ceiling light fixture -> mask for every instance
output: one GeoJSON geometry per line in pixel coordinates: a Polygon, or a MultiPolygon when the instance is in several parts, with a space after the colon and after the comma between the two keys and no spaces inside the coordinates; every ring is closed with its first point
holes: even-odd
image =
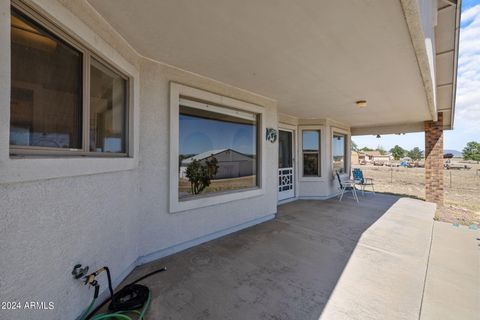
{"type": "Polygon", "coordinates": [[[356,100],[357,107],[361,108],[365,108],[367,105],[367,101],[365,100],[358,100],[357,102],[356,100]]]}

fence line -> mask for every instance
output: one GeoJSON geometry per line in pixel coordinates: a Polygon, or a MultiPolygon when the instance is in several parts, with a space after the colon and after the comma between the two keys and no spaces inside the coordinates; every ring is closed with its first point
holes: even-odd
{"type": "MultiPolygon", "coordinates": [[[[362,169],[364,176],[375,179],[377,182],[394,185],[398,184],[409,185],[414,185],[423,188],[425,183],[425,172],[424,168],[387,167],[385,166],[358,165],[354,165],[354,167],[362,169]]],[[[444,170],[444,187],[449,189],[468,190],[480,190],[480,164],[478,168],[464,169],[456,169],[444,170]]]]}

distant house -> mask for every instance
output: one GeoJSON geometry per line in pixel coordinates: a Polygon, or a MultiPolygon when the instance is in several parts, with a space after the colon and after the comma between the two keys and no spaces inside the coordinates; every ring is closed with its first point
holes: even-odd
{"type": "Polygon", "coordinates": [[[366,154],[370,161],[375,162],[387,162],[391,161],[392,158],[390,154],[382,154],[378,151],[371,151],[366,154]]]}
{"type": "Polygon", "coordinates": [[[214,157],[218,162],[218,169],[214,179],[224,179],[255,175],[256,169],[256,164],[253,156],[247,155],[231,149],[218,149],[216,150],[210,150],[185,159],[181,161],[180,170],[180,178],[186,178],[186,172],[187,166],[195,160],[199,161],[204,163],[214,157]]]}
{"type": "Polygon", "coordinates": [[[383,155],[378,151],[374,150],[376,151],[368,151],[364,152],[362,151],[356,152],[352,151],[352,164],[364,164],[368,163],[381,162],[385,163],[391,161],[393,157],[389,154],[383,154],[383,155]]]}

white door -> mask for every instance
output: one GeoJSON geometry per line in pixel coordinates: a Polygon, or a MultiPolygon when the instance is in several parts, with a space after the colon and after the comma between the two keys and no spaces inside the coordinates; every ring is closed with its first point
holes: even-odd
{"type": "Polygon", "coordinates": [[[278,169],[279,167],[278,180],[278,199],[279,201],[295,197],[295,192],[294,188],[295,184],[294,169],[294,147],[293,143],[294,143],[293,131],[279,130],[279,162],[278,169]]]}

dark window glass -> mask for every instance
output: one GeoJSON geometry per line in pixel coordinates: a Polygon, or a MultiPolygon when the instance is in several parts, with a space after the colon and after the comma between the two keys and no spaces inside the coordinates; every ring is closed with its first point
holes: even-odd
{"type": "Polygon", "coordinates": [[[345,158],[346,150],[345,139],[345,135],[339,134],[334,134],[332,140],[332,144],[333,166],[333,172],[337,171],[340,173],[345,173],[346,171],[346,163],[345,158]]]}
{"type": "Polygon", "coordinates": [[[126,122],[126,80],[96,60],[92,59],[90,71],[90,151],[95,152],[108,152],[121,153],[125,152],[126,122]]]}
{"type": "Polygon", "coordinates": [[[303,163],[303,176],[320,176],[320,132],[317,130],[306,130],[302,132],[302,137],[303,163]]]}
{"type": "Polygon", "coordinates": [[[225,108],[221,113],[213,112],[181,105],[179,119],[179,199],[183,200],[204,194],[208,194],[257,187],[257,114],[242,112],[231,112],[225,108]],[[205,177],[210,177],[210,184],[202,189],[202,182],[205,177]]]}
{"type": "Polygon", "coordinates": [[[278,167],[281,168],[288,168],[293,167],[293,161],[292,138],[292,132],[284,131],[280,130],[279,133],[279,163],[278,167]]]}
{"type": "Polygon", "coordinates": [[[82,53],[71,46],[16,10],[12,8],[11,23],[11,101],[10,144],[14,146],[26,146],[82,149],[82,53]]]}

